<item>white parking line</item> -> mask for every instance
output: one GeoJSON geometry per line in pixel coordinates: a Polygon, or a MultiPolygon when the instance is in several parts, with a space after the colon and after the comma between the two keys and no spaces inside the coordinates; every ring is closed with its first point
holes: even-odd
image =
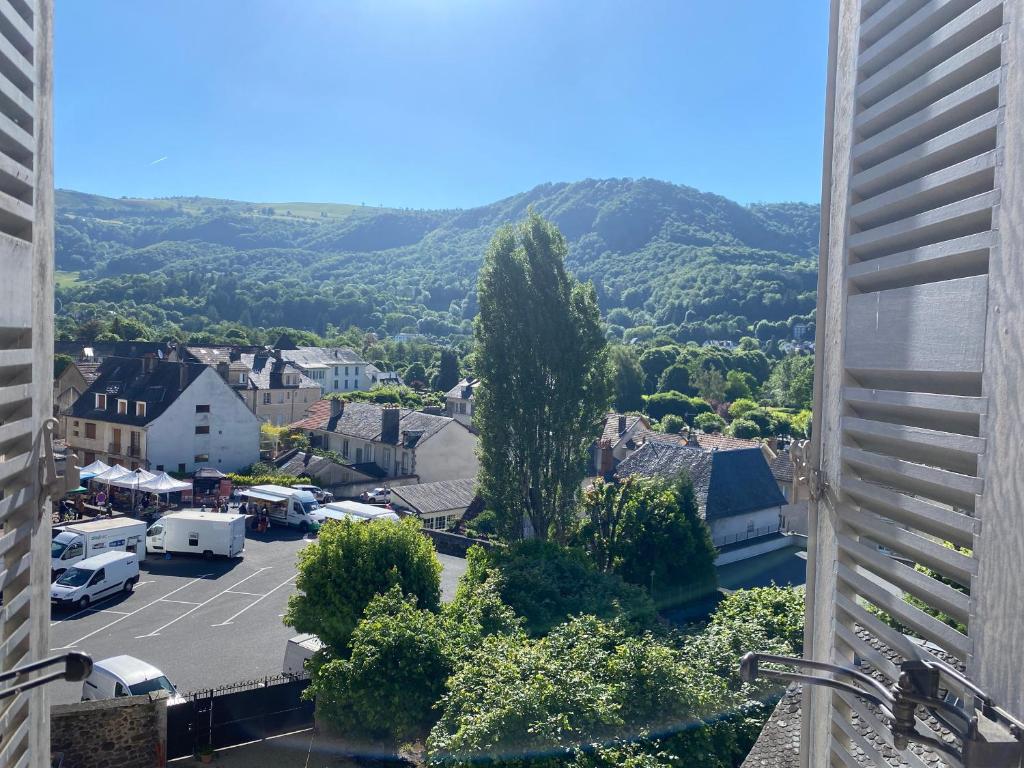
{"type": "Polygon", "coordinates": [[[258,593],[252,593],[232,590],[228,590],[228,594],[240,595],[244,596],[257,597],[262,597],[262,595],[258,593]]]}
{"type": "MultiPolygon", "coordinates": [[[[67,650],[75,647],[86,640],[103,631],[119,623],[125,619],[161,601],[164,598],[158,598],[131,612],[126,614],[102,627],[91,632],[65,646],[53,649],[54,650],[67,650]]],[[[212,574],[205,574],[196,578],[168,593],[165,597],[172,595],[211,575],[212,574]]]]}
{"type": "Polygon", "coordinates": [[[193,601],[175,600],[161,599],[160,602],[172,603],[177,604],[191,605],[196,606],[201,603],[193,601]]]}
{"type": "Polygon", "coordinates": [[[210,625],[214,627],[230,625],[234,619],[257,604],[277,590],[287,585],[295,579],[296,579],[298,574],[295,574],[287,580],[256,599],[251,604],[240,610],[222,623],[210,625]]]}
{"type": "Polygon", "coordinates": [[[195,611],[248,580],[258,575],[264,571],[270,569],[270,567],[263,567],[224,590],[205,601],[195,606],[178,617],[145,635],[136,636],[136,639],[141,639],[156,636],[163,630],[191,614],[195,611]]]}
{"type": "Polygon", "coordinates": [[[128,612],[109,609],[86,609],[95,613],[104,613],[118,615],[128,615],[128,612]]]}

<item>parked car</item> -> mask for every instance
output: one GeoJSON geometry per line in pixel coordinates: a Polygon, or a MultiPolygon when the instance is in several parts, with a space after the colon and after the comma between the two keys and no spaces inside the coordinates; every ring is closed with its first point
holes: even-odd
{"type": "Polygon", "coordinates": [[[167,691],[170,697],[169,703],[177,703],[183,701],[172,682],[156,667],[144,661],[128,655],[121,655],[94,662],[92,672],[83,684],[81,701],[108,699],[124,696],[143,695],[160,690],[167,691]]]}
{"type": "Polygon", "coordinates": [[[111,551],[83,560],[65,572],[51,585],[51,604],[55,606],[75,606],[81,609],[100,598],[107,597],[119,591],[130,593],[139,579],[139,562],[137,553],[127,552],[111,551]]]}
{"type": "Polygon", "coordinates": [[[333,494],[315,485],[305,485],[301,484],[291,486],[293,489],[307,491],[313,494],[314,498],[321,504],[327,503],[334,500],[333,494]]]}
{"type": "Polygon", "coordinates": [[[378,487],[364,492],[360,497],[362,501],[370,503],[384,504],[390,502],[390,490],[385,487],[378,487]]]}

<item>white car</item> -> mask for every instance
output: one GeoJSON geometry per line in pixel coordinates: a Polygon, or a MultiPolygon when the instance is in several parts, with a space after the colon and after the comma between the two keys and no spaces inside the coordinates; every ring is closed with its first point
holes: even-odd
{"type": "Polygon", "coordinates": [[[293,485],[291,487],[297,490],[303,490],[312,493],[316,500],[322,504],[330,502],[334,500],[333,494],[315,485],[293,485]]]}
{"type": "Polygon", "coordinates": [[[126,655],[121,655],[94,662],[92,674],[83,682],[81,701],[108,699],[125,696],[143,695],[160,690],[166,691],[169,695],[169,703],[178,703],[184,700],[178,693],[176,688],[158,668],[137,658],[126,655]]]}
{"type": "Polygon", "coordinates": [[[362,493],[360,498],[365,502],[378,503],[387,503],[390,499],[390,492],[389,488],[379,487],[362,493]]]}

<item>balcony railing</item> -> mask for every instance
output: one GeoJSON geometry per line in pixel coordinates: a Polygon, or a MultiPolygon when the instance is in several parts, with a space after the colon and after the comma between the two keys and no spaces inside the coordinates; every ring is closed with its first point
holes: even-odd
{"type": "Polygon", "coordinates": [[[780,532],[780,525],[777,523],[770,525],[757,528],[740,533],[717,537],[713,539],[714,546],[721,547],[736,543],[768,536],[780,532]]]}
{"type": "Polygon", "coordinates": [[[120,443],[108,443],[108,453],[118,455],[122,455],[122,447],[120,443]]]}

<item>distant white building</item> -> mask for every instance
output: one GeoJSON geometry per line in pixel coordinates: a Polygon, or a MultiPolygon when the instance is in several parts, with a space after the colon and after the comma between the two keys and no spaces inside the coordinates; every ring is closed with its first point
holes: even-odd
{"type": "Polygon", "coordinates": [[[481,383],[479,379],[471,378],[462,378],[458,384],[446,393],[446,412],[448,416],[467,426],[472,424],[475,401],[475,392],[481,383]]]}
{"type": "Polygon", "coordinates": [[[295,349],[280,349],[281,359],[295,364],[303,374],[320,386],[324,393],[367,390],[372,388],[371,377],[367,375],[367,363],[360,354],[349,348],[343,347],[299,347],[295,349]]]}

